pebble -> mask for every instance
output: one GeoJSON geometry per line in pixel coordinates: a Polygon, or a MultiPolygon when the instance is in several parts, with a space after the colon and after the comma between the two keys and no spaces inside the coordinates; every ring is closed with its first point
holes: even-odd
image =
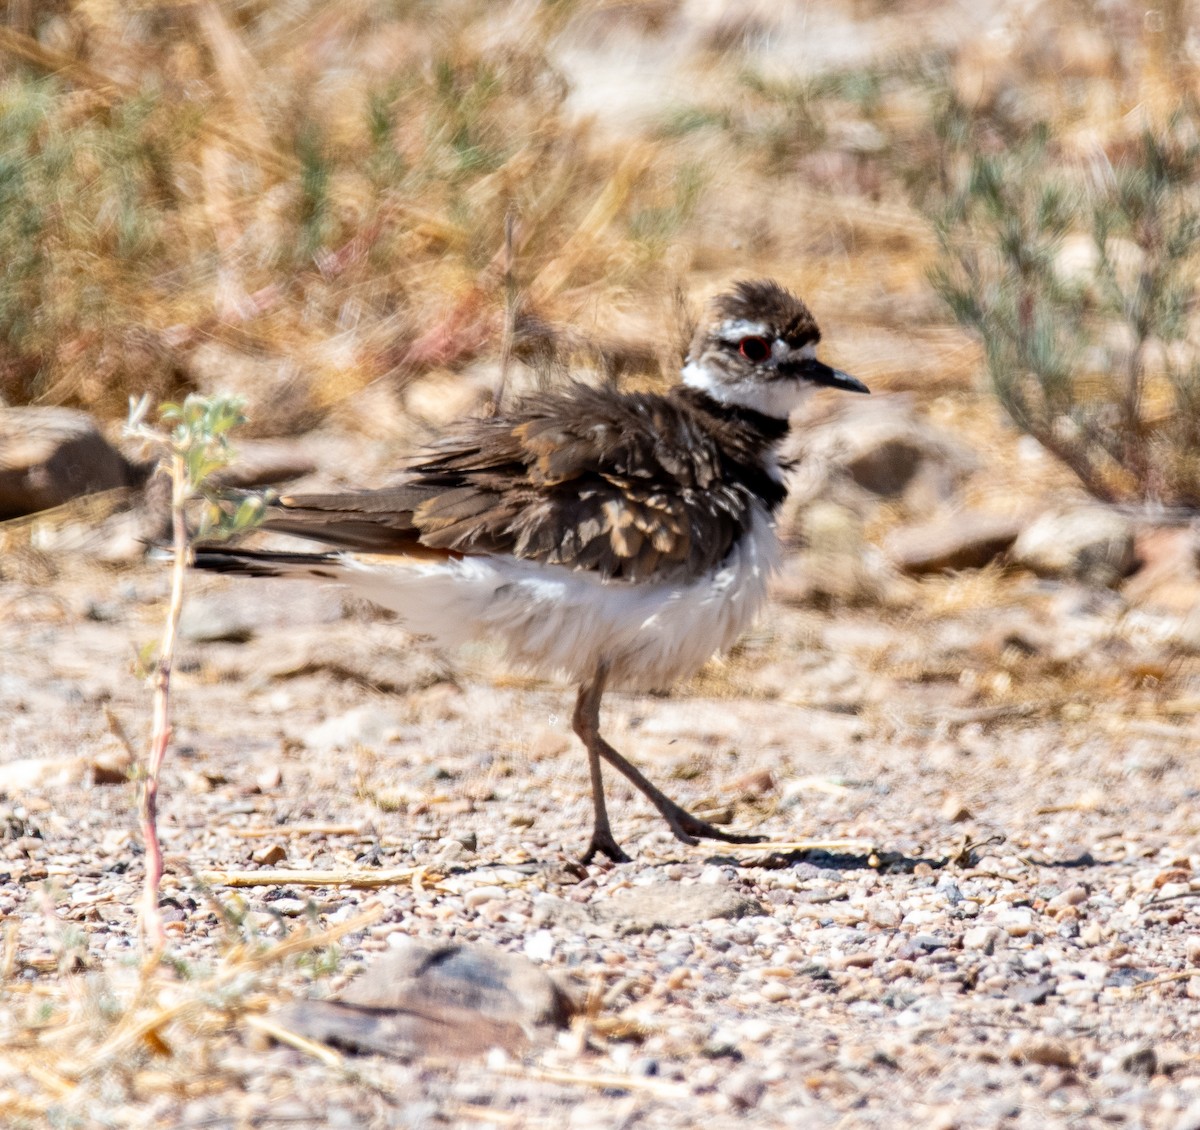
{"type": "Polygon", "coordinates": [[[740,1111],[748,1111],[757,1107],[766,1090],[766,1084],[757,1072],[746,1069],[735,1072],[719,1086],[719,1092],[724,1095],[734,1109],[740,1111]]]}
{"type": "Polygon", "coordinates": [[[397,721],[391,713],[375,705],[364,705],[328,719],[316,727],[305,736],[305,744],[314,751],[327,752],[338,750],[349,750],[357,746],[374,747],[382,744],[397,731],[397,721]]]}
{"type": "Polygon", "coordinates": [[[1086,888],[1080,885],[1071,887],[1052,897],[1047,903],[1047,910],[1053,911],[1068,907],[1075,907],[1087,901],[1089,894],[1086,888]]]}
{"type": "Polygon", "coordinates": [[[268,905],[272,912],[288,917],[297,917],[303,915],[309,906],[307,900],[287,896],[270,901],[268,905]]]}
{"type": "Polygon", "coordinates": [[[967,950],[977,950],[989,955],[993,953],[997,944],[1003,935],[1000,929],[992,925],[981,925],[970,928],[963,934],[963,948],[967,950]]]}
{"type": "Polygon", "coordinates": [[[996,924],[1008,934],[1013,937],[1024,937],[1033,930],[1034,914],[1031,908],[1025,907],[1013,907],[998,913],[996,917],[996,924]]]}
{"type": "Polygon", "coordinates": [[[526,957],[535,962],[547,963],[552,960],[555,948],[555,941],[554,936],[548,929],[538,929],[527,936],[522,948],[526,957]]]}
{"type": "Polygon", "coordinates": [[[739,1022],[737,1026],[738,1033],[743,1040],[752,1043],[760,1043],[766,1040],[773,1032],[774,1026],[771,1022],[757,1018],[753,1018],[739,1022]]]}
{"type": "Polygon", "coordinates": [[[509,893],[503,888],[496,886],[478,886],[464,893],[463,902],[467,909],[475,909],[489,902],[507,898],[509,893]]]}

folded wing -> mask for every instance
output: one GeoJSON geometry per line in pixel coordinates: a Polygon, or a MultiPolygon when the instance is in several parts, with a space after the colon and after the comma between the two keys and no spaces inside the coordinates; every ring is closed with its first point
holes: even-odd
{"type": "Polygon", "coordinates": [[[640,393],[622,396],[578,386],[526,402],[520,415],[473,420],[439,442],[410,467],[405,481],[394,487],[365,492],[284,496],[269,510],[266,527],[347,548],[380,553],[449,555],[498,554],[596,572],[609,579],[640,580],[654,575],[690,579],[719,564],[750,519],[751,494],[722,480],[720,453],[694,416],[671,398],[640,393]]]}

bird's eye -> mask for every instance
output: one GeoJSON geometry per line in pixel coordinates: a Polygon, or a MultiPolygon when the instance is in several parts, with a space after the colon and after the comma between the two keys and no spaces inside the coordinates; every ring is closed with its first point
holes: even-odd
{"type": "Polygon", "coordinates": [[[741,339],[738,346],[739,353],[745,358],[753,363],[758,363],[767,359],[771,353],[771,346],[765,338],[758,336],[748,336],[741,339]]]}

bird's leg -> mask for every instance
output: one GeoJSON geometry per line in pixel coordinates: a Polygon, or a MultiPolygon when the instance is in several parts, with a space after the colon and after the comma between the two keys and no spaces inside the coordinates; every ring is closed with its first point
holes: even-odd
{"type": "Polygon", "coordinates": [[[758,843],[764,840],[763,836],[728,833],[695,816],[669,798],[603,738],[599,731],[599,709],[607,671],[601,669],[593,680],[580,686],[574,717],[574,729],[587,749],[592,772],[593,794],[596,818],[592,840],[582,862],[588,862],[599,850],[615,861],[623,861],[627,858],[617,845],[612,835],[604,802],[599,764],[602,758],[624,775],[633,785],[647,797],[667,822],[676,838],[687,844],[695,844],[702,838],[731,843],[758,843]]]}
{"type": "Polygon", "coordinates": [[[594,827],[590,843],[581,861],[585,864],[589,863],[597,853],[602,853],[614,862],[630,862],[630,858],[618,845],[611,831],[603,788],[601,760],[597,742],[602,742],[599,733],[599,706],[605,679],[605,669],[601,667],[592,681],[580,685],[573,717],[573,729],[585,746],[588,755],[594,810],[594,827]]]}

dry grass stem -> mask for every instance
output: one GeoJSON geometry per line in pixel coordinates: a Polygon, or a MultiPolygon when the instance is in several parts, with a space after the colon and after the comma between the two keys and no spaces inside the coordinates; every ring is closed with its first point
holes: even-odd
{"type": "Polygon", "coordinates": [[[436,884],[443,878],[438,872],[420,866],[394,869],[294,870],[265,869],[260,871],[200,871],[197,877],[204,883],[215,886],[240,887],[275,886],[285,885],[321,887],[330,886],[346,886],[365,889],[410,885],[417,889],[436,884]]]}

